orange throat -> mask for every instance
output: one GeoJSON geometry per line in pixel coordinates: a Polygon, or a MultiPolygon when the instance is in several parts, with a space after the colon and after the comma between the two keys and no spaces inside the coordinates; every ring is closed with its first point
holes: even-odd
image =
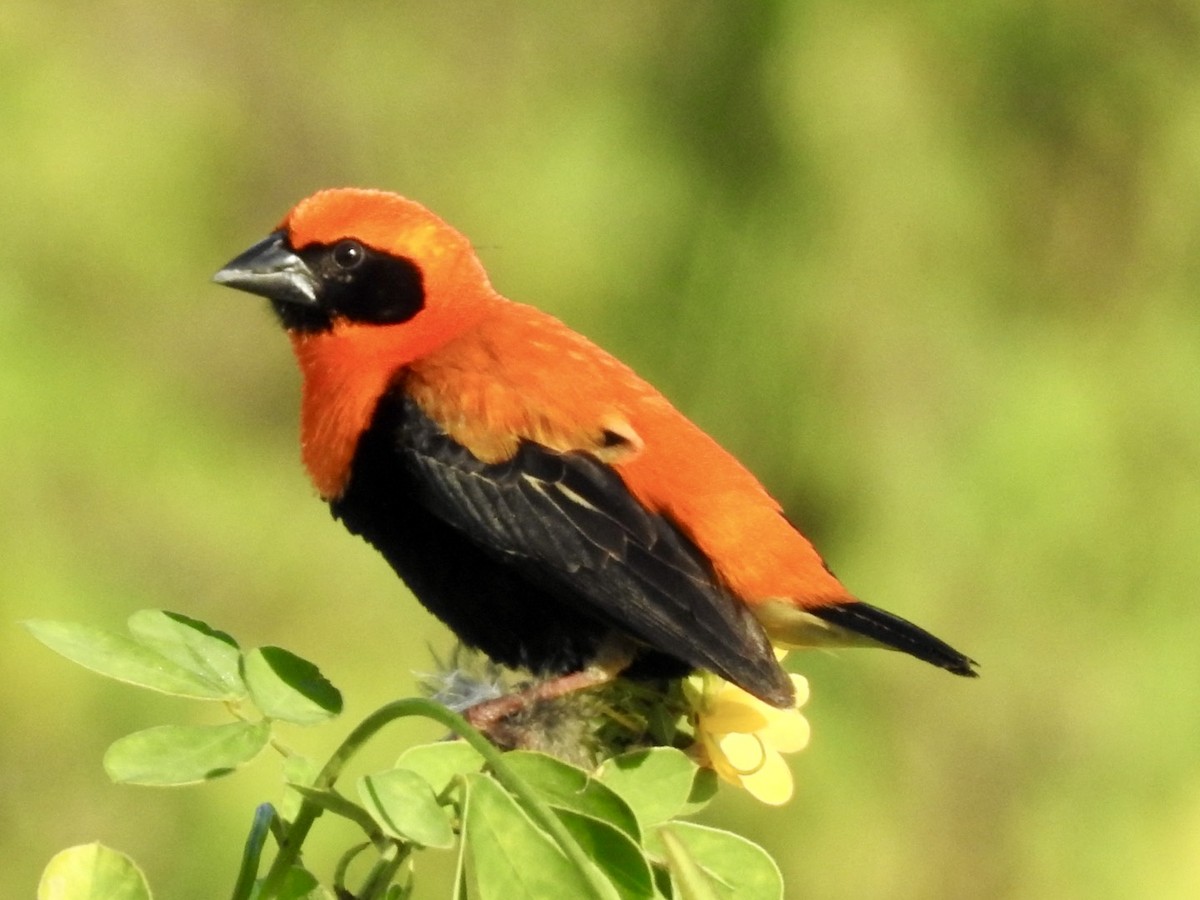
{"type": "Polygon", "coordinates": [[[301,437],[302,461],[321,497],[330,501],[340,496],[349,482],[353,460],[359,439],[369,426],[379,400],[399,373],[411,360],[395,340],[388,340],[387,329],[335,326],[332,331],[315,334],[291,334],[292,345],[302,374],[301,437]]]}

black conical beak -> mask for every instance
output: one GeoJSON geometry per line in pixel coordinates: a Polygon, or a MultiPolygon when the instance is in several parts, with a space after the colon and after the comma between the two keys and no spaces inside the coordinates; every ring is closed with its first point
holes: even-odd
{"type": "Polygon", "coordinates": [[[308,265],[288,247],[283,232],[274,232],[229,262],[213,276],[213,282],[265,297],[271,300],[305,306],[318,305],[317,280],[308,265]]]}

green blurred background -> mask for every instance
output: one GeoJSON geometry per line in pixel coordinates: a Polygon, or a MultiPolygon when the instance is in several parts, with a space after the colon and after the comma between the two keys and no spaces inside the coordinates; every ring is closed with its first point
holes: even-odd
{"type": "MultiPolygon", "coordinates": [[[[405,693],[449,636],[410,599],[378,556],[331,521],[297,463],[295,365],[264,304],[207,283],[214,269],[269,230],[294,201],[325,185],[392,188],[422,201],[472,237],[501,292],[551,311],[633,364],[760,474],[858,594],[925,625],[982,661],[984,678],[971,684],[889,653],[796,654],[791,665],[812,679],[813,746],[795,759],[799,796],[783,810],[724,796],[711,817],[767,845],[784,868],[791,898],[1194,898],[1200,890],[1200,616],[1195,599],[1200,573],[1200,11],[1188,2],[810,2],[201,4],[6,1],[0,24],[0,675],[4,730],[0,748],[0,897],[31,896],[39,869],[58,848],[99,838],[139,859],[164,899],[226,895],[255,803],[277,797],[277,765],[267,761],[218,784],[169,792],[110,786],[99,763],[109,741],[151,723],[219,720],[221,711],[137,692],[92,676],[49,653],[16,624],[32,616],[117,625],[139,607],[172,608],[229,630],[245,644],[277,643],[318,661],[349,698],[339,725],[293,735],[296,746],[321,754],[373,707],[405,693]]],[[[314,865],[352,837],[322,823],[314,865]]],[[[433,730],[396,731],[380,759],[433,730]]]]}

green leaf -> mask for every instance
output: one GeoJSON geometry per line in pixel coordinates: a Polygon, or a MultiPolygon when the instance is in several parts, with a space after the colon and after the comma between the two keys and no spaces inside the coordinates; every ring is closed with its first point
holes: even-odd
{"type": "Polygon", "coordinates": [[[675,814],[675,818],[693,815],[704,809],[717,794],[720,782],[719,777],[714,770],[706,767],[700,767],[696,773],[694,782],[690,793],[684,806],[675,814]]]}
{"type": "Polygon", "coordinates": [[[660,747],[631,752],[606,760],[597,773],[599,780],[618,794],[633,811],[642,827],[647,828],[678,816],[686,810],[694,813],[700,806],[689,807],[689,799],[698,781],[699,767],[682,752],[674,748],[660,747]]]}
{"type": "Polygon", "coordinates": [[[639,845],[641,840],[641,831],[636,817],[630,807],[618,794],[582,770],[545,754],[528,751],[513,751],[505,754],[504,761],[511,770],[538,791],[546,802],[555,807],[574,811],[609,823],[622,831],[639,845]]]}
{"type": "Polygon", "coordinates": [[[279,816],[286,822],[294,821],[304,798],[295,790],[295,786],[312,787],[322,767],[316,761],[298,754],[291,754],[285,758],[282,767],[285,788],[279,809],[279,816]]]}
{"type": "Polygon", "coordinates": [[[676,900],[677,893],[672,884],[670,871],[664,864],[657,864],[652,866],[652,873],[655,881],[655,885],[657,892],[657,897],[666,900],[676,900]]]}
{"type": "MultiPolygon", "coordinates": [[[[668,831],[710,880],[713,894],[721,900],[770,900],[783,897],[783,883],[781,874],[775,862],[761,847],[731,832],[679,821],[674,821],[651,830],[646,841],[647,849],[666,858],[672,870],[672,880],[684,899],[701,898],[704,894],[686,894],[681,880],[687,873],[677,867],[663,839],[663,832],[668,831]]],[[[678,848],[672,852],[678,858],[678,848]]]]}
{"type": "Polygon", "coordinates": [[[119,739],[110,746],[104,757],[104,768],[114,782],[150,785],[181,785],[209,780],[229,773],[254,758],[266,745],[270,737],[270,725],[266,720],[255,723],[239,722],[213,726],[187,726],[173,725],[159,726],[134,733],[119,739]]]}
{"type": "Polygon", "coordinates": [[[177,664],[212,682],[224,685],[230,693],[240,697],[245,695],[246,689],[239,672],[241,653],[236,641],[228,634],[214,629],[204,623],[178,613],[152,609],[135,612],[127,621],[127,627],[138,642],[160,653],[177,664]]]}
{"type": "Polygon", "coordinates": [[[470,875],[475,887],[468,894],[478,900],[545,900],[551,898],[582,898],[595,896],[586,875],[570,863],[563,852],[548,835],[534,824],[508,793],[489,777],[474,774],[466,776],[468,801],[464,828],[470,875]]]}
{"type": "Polygon", "coordinates": [[[338,715],[342,710],[343,701],[340,692],[323,676],[315,665],[281,648],[268,646],[252,650],[244,656],[242,674],[255,704],[265,716],[301,725],[317,724],[338,715]]]}
{"type": "Polygon", "coordinates": [[[627,834],[606,821],[565,808],[558,808],[557,814],[587,855],[598,865],[616,888],[622,900],[643,900],[654,896],[654,883],[650,865],[636,842],[627,834]]]}
{"type": "Polygon", "coordinates": [[[25,627],[40,641],[51,649],[92,671],[120,681],[173,695],[198,699],[230,701],[238,699],[239,695],[220,680],[204,676],[180,664],[153,647],[149,647],[127,636],[89,625],[47,620],[26,620],[25,627]]]}
{"type": "Polygon", "coordinates": [[[99,843],[93,843],[68,848],[55,855],[44,869],[38,887],[37,900],[150,900],[151,894],[143,874],[129,857],[99,843]]]}
{"type": "Polygon", "coordinates": [[[670,873],[677,888],[681,900],[719,900],[714,884],[676,836],[668,827],[657,833],[665,852],[670,873]]]}
{"type": "Polygon", "coordinates": [[[368,812],[389,836],[430,848],[447,849],[453,846],[455,840],[448,814],[438,803],[433,790],[427,781],[415,772],[402,768],[397,768],[366,776],[358,781],[358,794],[368,812]]]}
{"type": "Polygon", "coordinates": [[[278,892],[274,896],[271,900],[315,900],[331,896],[324,890],[315,876],[300,866],[292,866],[284,876],[278,892]]]}
{"type": "Polygon", "coordinates": [[[456,776],[480,771],[484,763],[483,757],[465,741],[456,740],[413,746],[404,751],[396,762],[396,768],[407,769],[421,776],[433,789],[436,794],[441,794],[456,776]]]}

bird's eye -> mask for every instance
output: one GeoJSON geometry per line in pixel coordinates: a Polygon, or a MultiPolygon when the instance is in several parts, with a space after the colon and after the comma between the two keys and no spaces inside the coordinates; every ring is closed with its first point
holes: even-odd
{"type": "Polygon", "coordinates": [[[332,259],[339,268],[345,270],[351,270],[359,266],[363,261],[366,255],[365,250],[361,244],[353,240],[344,240],[335,245],[332,251],[332,259]]]}

